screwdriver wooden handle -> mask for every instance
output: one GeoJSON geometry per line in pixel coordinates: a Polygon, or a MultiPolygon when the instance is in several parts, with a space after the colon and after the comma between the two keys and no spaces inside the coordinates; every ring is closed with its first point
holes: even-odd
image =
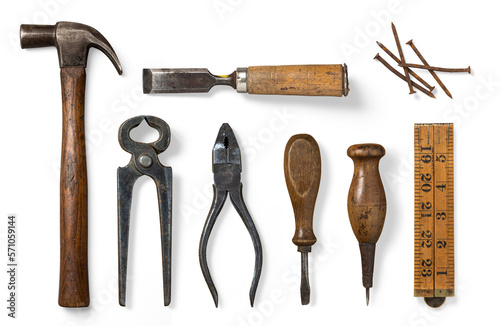
{"type": "Polygon", "coordinates": [[[347,96],[349,90],[348,86],[347,69],[346,65],[337,64],[335,65],[298,65],[276,66],[258,66],[248,67],[247,74],[247,89],[248,93],[253,94],[289,95],[322,96],[337,96],[335,97],[347,96]]]}
{"type": "Polygon", "coordinates": [[[294,244],[298,246],[300,251],[308,252],[311,251],[311,246],[317,241],[313,231],[313,213],[316,199],[318,192],[321,174],[321,160],[319,148],[317,143],[313,137],[307,134],[299,134],[291,137],[286,146],[284,158],[284,168],[286,183],[294,211],[296,227],[295,234],[292,240],[294,244]]]}
{"type": "Polygon", "coordinates": [[[352,229],[359,243],[362,258],[363,278],[363,284],[366,289],[372,287],[373,272],[375,249],[375,245],[379,238],[384,224],[386,212],[386,198],[378,167],[379,161],[385,154],[385,150],[381,145],[375,144],[362,144],[350,146],[346,154],[354,161],[354,173],[348,196],[348,213],[352,229]]]}
{"type": "Polygon", "coordinates": [[[89,305],[89,290],[87,252],[88,231],[87,180],[84,123],[85,80],[86,80],[85,68],[61,68],[61,75],[63,114],[63,127],[61,165],[60,202],[60,268],[59,305],[65,307],[85,307],[89,305]]]}

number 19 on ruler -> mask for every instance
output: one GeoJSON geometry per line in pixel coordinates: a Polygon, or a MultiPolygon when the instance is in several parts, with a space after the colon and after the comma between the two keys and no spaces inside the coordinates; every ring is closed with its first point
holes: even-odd
{"type": "Polygon", "coordinates": [[[454,162],[453,147],[454,139],[453,124],[414,124],[414,167],[415,171],[414,182],[415,186],[414,193],[415,198],[414,207],[414,297],[424,297],[426,303],[432,307],[438,307],[442,305],[447,297],[454,296],[454,162]]]}

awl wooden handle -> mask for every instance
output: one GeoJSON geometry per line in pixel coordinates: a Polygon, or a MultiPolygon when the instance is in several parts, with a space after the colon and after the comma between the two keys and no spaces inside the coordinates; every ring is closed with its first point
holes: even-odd
{"type": "Polygon", "coordinates": [[[284,159],[284,168],[286,183],[294,211],[296,227],[295,234],[292,240],[294,244],[298,246],[300,251],[310,251],[310,247],[317,241],[313,231],[313,213],[321,176],[321,159],[318,144],[312,136],[305,134],[293,135],[286,145],[284,159]]]}
{"type": "Polygon", "coordinates": [[[346,65],[336,64],[338,65],[299,65],[277,66],[258,66],[248,67],[247,74],[247,91],[251,94],[295,95],[316,96],[337,96],[335,97],[347,96],[349,90],[348,86],[347,69],[346,65]]]}
{"type": "Polygon", "coordinates": [[[61,75],[63,114],[63,130],[61,164],[60,203],[60,270],[59,305],[65,307],[85,307],[89,305],[89,292],[87,250],[88,235],[87,180],[84,123],[84,116],[85,68],[61,68],[61,75]]]}
{"type": "Polygon", "coordinates": [[[364,287],[368,288],[372,286],[373,271],[375,250],[375,245],[379,238],[384,224],[386,212],[386,198],[378,167],[379,161],[385,154],[385,150],[381,145],[375,144],[362,144],[350,146],[346,154],[354,161],[354,172],[352,181],[348,195],[348,213],[352,229],[359,243],[362,258],[363,278],[363,283],[364,287]]]}

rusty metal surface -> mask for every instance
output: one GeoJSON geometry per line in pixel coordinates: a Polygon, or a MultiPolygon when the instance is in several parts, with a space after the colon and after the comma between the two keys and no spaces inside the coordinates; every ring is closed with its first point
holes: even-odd
{"type": "MultiPolygon", "coordinates": [[[[393,33],[398,50],[400,58],[401,63],[405,63],[405,60],[402,48],[399,39],[396,28],[394,24],[395,23],[391,23],[393,33]]],[[[410,92],[410,94],[414,94],[415,92],[413,88],[413,85],[410,79],[409,72],[407,68],[404,68],[405,79],[407,82],[410,92]]]]}
{"type": "Polygon", "coordinates": [[[251,306],[253,307],[256,292],[261,273],[263,260],[262,246],[258,232],[245,204],[243,200],[241,178],[241,160],[240,149],[230,125],[225,122],[221,127],[214,146],[213,151],[214,195],[214,199],[207,218],[200,241],[199,252],[200,265],[204,276],[217,308],[218,305],[218,294],[214,283],[211,277],[207,261],[207,246],[210,235],[214,225],[228,195],[235,209],[238,213],[250,234],[253,244],[255,252],[255,260],[254,273],[249,294],[251,306]]]}
{"type": "Polygon", "coordinates": [[[122,68],[117,56],[112,47],[106,39],[100,32],[93,28],[83,24],[71,22],[59,22],[54,25],[21,25],[20,30],[21,48],[31,48],[53,46],[57,48],[59,59],[60,68],[71,67],[86,67],[89,48],[93,47],[102,51],[112,62],[119,74],[122,74],[122,68]]]}
{"type": "MultiPolygon", "coordinates": [[[[374,59],[379,61],[380,62],[393,73],[401,79],[406,81],[405,76],[399,72],[394,68],[377,53],[374,59]]],[[[416,82],[410,81],[414,87],[430,97],[435,98],[435,95],[418,84],[416,82]]]]}
{"type": "Polygon", "coordinates": [[[118,186],[118,225],[119,259],[119,304],[125,307],[126,297],[126,290],[130,217],[133,189],[135,183],[138,178],[144,175],[151,177],[155,182],[157,189],[160,223],[162,256],[163,278],[164,305],[169,306],[171,299],[171,277],[172,217],[172,169],[162,165],[157,156],[166,150],[170,142],[170,128],[166,122],[156,117],[150,116],[138,116],[125,121],[121,126],[119,132],[119,140],[121,147],[133,156],[127,166],[118,168],[117,174],[118,186]],[[144,120],[153,128],[159,132],[159,139],[151,143],[142,143],[136,142],[130,138],[130,131],[139,125],[144,120]]]}
{"type": "Polygon", "coordinates": [[[220,85],[230,86],[236,90],[236,72],[226,76],[213,75],[208,69],[202,68],[189,68],[187,69],[143,69],[143,91],[145,94],[166,93],[199,93],[208,92],[213,86],[220,85]]]}

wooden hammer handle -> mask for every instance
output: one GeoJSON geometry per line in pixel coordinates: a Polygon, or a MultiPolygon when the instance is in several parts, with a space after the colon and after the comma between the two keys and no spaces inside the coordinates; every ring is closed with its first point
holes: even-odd
{"type": "Polygon", "coordinates": [[[299,134],[291,137],[286,146],[284,158],[284,168],[286,183],[293,207],[295,218],[296,228],[294,236],[292,240],[294,244],[298,246],[300,251],[310,251],[310,247],[317,241],[313,231],[313,214],[321,177],[321,158],[318,144],[313,137],[307,134],[299,134]]]}
{"type": "Polygon", "coordinates": [[[85,307],[89,305],[88,262],[87,257],[88,231],[87,180],[84,123],[85,82],[86,78],[85,68],[61,68],[62,99],[63,105],[63,126],[61,164],[60,195],[60,270],[59,305],[65,307],[85,307]]]}
{"type": "Polygon", "coordinates": [[[347,96],[348,91],[347,74],[347,66],[338,64],[336,65],[299,65],[277,66],[258,66],[248,67],[247,74],[247,87],[248,93],[253,94],[290,95],[321,96],[337,96],[335,97],[347,96]]]}

